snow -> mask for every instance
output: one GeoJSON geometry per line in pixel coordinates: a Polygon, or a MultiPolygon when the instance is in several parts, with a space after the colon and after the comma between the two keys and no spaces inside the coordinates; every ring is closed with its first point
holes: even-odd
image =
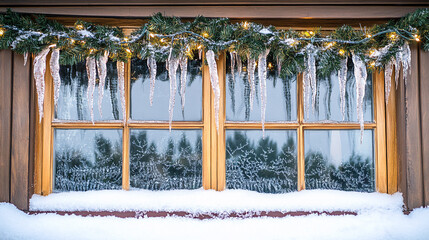
{"type": "Polygon", "coordinates": [[[336,239],[405,239],[409,240],[420,239],[426,239],[429,235],[429,208],[416,209],[409,216],[405,215],[399,210],[380,210],[368,211],[356,216],[347,215],[343,216],[312,215],[297,217],[271,218],[267,217],[240,219],[235,218],[202,220],[176,217],[156,218],[127,218],[105,217],[84,217],[72,215],[61,216],[52,213],[48,214],[28,215],[21,211],[11,204],[5,203],[0,203],[0,235],[2,239],[41,239],[45,240],[54,239],[203,239],[336,239]]]}
{"type": "Polygon", "coordinates": [[[221,192],[210,190],[197,189],[192,190],[153,191],[147,190],[108,190],[98,191],[53,193],[47,196],[33,195],[30,201],[30,210],[35,211],[185,211],[191,213],[220,213],[254,211],[279,211],[283,212],[292,211],[348,211],[359,212],[371,210],[389,210],[402,211],[402,194],[398,193],[392,195],[377,193],[369,193],[349,192],[333,190],[310,190],[281,194],[269,194],[243,190],[226,190],[221,192]]]}

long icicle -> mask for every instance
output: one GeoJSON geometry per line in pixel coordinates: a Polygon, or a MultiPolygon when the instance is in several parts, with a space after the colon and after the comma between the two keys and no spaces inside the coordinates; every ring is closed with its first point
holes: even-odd
{"type": "Polygon", "coordinates": [[[311,86],[310,79],[309,75],[307,71],[304,71],[303,74],[303,99],[304,109],[304,113],[307,119],[309,118],[309,110],[311,91],[311,86]]]}
{"type": "Polygon", "coordinates": [[[46,57],[49,52],[50,49],[51,48],[47,47],[41,51],[34,59],[33,66],[33,73],[36,84],[36,89],[38,97],[39,119],[39,123],[42,120],[44,111],[43,107],[44,103],[45,82],[44,75],[45,77],[46,65],[46,57]]]}
{"type": "Polygon", "coordinates": [[[338,76],[340,91],[340,102],[342,117],[343,122],[345,118],[345,93],[347,78],[347,57],[345,58],[340,60],[340,68],[338,71],[338,76]]]}
{"type": "Polygon", "coordinates": [[[255,95],[256,90],[255,87],[255,78],[254,71],[255,73],[256,64],[255,59],[251,57],[250,53],[247,54],[248,68],[247,66],[248,79],[250,87],[250,108],[252,111],[253,107],[253,103],[255,95]]]}
{"type": "Polygon", "coordinates": [[[231,74],[233,82],[235,82],[235,52],[230,51],[230,56],[231,70],[231,74]]]}
{"type": "Polygon", "coordinates": [[[402,55],[400,51],[396,53],[395,64],[395,88],[397,89],[399,85],[399,78],[401,65],[401,61],[402,55]]]}
{"type": "Polygon", "coordinates": [[[279,56],[278,54],[276,58],[277,68],[277,75],[279,78],[281,74],[282,64],[282,60],[279,56]]]}
{"type": "Polygon", "coordinates": [[[50,62],[50,71],[53,79],[54,87],[54,105],[56,108],[58,104],[59,94],[60,94],[61,80],[59,72],[60,70],[59,60],[60,56],[60,49],[58,48],[56,48],[52,50],[50,62]]]}
{"type": "Polygon", "coordinates": [[[120,96],[122,112],[122,116],[124,124],[127,120],[126,118],[125,99],[125,79],[124,70],[125,72],[124,66],[124,62],[118,61],[117,62],[117,69],[118,81],[118,85],[120,96]]]}
{"type": "Polygon", "coordinates": [[[363,107],[363,102],[365,94],[365,87],[367,76],[366,66],[365,64],[360,57],[354,54],[352,54],[352,58],[354,66],[354,72],[356,83],[356,88],[357,110],[357,115],[358,121],[360,125],[361,136],[360,140],[362,144],[363,141],[364,126],[363,107]]]}
{"type": "Polygon", "coordinates": [[[411,73],[411,51],[408,43],[405,43],[403,47],[402,48],[402,54],[401,59],[403,71],[403,74],[405,85],[407,85],[407,80],[411,73]]]}
{"type": "Polygon", "coordinates": [[[267,56],[270,50],[271,49],[266,49],[265,51],[258,56],[258,63],[259,61],[258,68],[258,75],[260,83],[260,87],[261,113],[261,119],[263,135],[263,140],[265,137],[265,116],[267,101],[267,91],[266,87],[267,71],[267,56]]]}
{"type": "Polygon", "coordinates": [[[28,52],[25,52],[24,55],[24,66],[26,66],[28,57],[28,52]]]}
{"type": "Polygon", "coordinates": [[[179,63],[181,56],[176,57],[172,55],[171,51],[168,60],[168,70],[170,85],[170,89],[169,110],[169,130],[171,133],[171,128],[173,117],[175,102],[175,96],[177,89],[176,76],[179,63]]]}
{"type": "Polygon", "coordinates": [[[184,112],[185,102],[186,92],[187,74],[188,59],[186,55],[182,55],[179,62],[181,71],[181,86],[180,93],[181,97],[182,113],[184,112]]]}
{"type": "Polygon", "coordinates": [[[236,54],[237,69],[238,76],[239,80],[241,78],[242,68],[242,60],[239,54],[236,52],[235,56],[236,54]]]}
{"type": "Polygon", "coordinates": [[[393,68],[394,64],[393,60],[392,60],[388,62],[385,67],[385,77],[384,75],[385,83],[385,100],[386,104],[388,104],[391,87],[391,80],[393,72],[393,68]]]}
{"type": "Polygon", "coordinates": [[[99,79],[98,98],[98,107],[100,116],[102,119],[102,103],[104,92],[105,81],[107,74],[107,64],[109,53],[108,51],[105,51],[103,55],[96,61],[99,79]]]}
{"type": "Polygon", "coordinates": [[[154,55],[150,55],[147,59],[147,65],[149,70],[150,80],[150,106],[154,105],[153,104],[154,94],[156,78],[157,70],[157,66],[156,61],[154,55]]]}
{"type": "Polygon", "coordinates": [[[215,120],[216,124],[217,131],[219,131],[219,112],[220,92],[220,88],[219,84],[217,66],[214,53],[211,49],[206,52],[206,57],[209,69],[211,84],[214,95],[215,120]]]}
{"type": "Polygon", "coordinates": [[[96,61],[94,57],[87,57],[86,60],[86,67],[88,78],[87,98],[89,110],[90,110],[91,121],[94,123],[93,104],[94,93],[96,82],[96,61]]]}
{"type": "Polygon", "coordinates": [[[307,73],[311,87],[312,93],[312,108],[313,112],[315,111],[315,107],[317,91],[317,86],[316,67],[316,52],[315,47],[311,44],[309,44],[307,52],[307,73]]]}

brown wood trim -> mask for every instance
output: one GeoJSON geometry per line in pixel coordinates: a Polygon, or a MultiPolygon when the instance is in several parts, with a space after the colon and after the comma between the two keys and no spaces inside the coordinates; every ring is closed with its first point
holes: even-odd
{"type": "MultiPolygon", "coordinates": [[[[211,116],[211,91],[210,78],[208,66],[203,64],[202,69],[202,75],[203,105],[203,142],[202,140],[203,147],[202,152],[203,150],[203,165],[202,163],[203,169],[203,188],[207,190],[208,189],[215,189],[215,183],[212,182],[211,163],[212,159],[211,158],[211,126],[210,122],[211,116]]],[[[202,57],[204,60],[204,53],[202,57]]]]}
{"type": "Polygon", "coordinates": [[[422,167],[423,171],[424,201],[424,206],[429,206],[429,123],[429,67],[429,53],[424,51],[420,47],[419,56],[420,85],[420,94],[421,126],[422,140],[421,138],[422,146],[422,153],[423,165],[422,167]]]}
{"type": "MultiPolygon", "coordinates": [[[[308,6],[303,5],[301,6],[269,6],[265,5],[259,6],[195,6],[191,7],[187,6],[112,6],[55,6],[47,7],[38,5],[38,6],[9,7],[14,11],[24,13],[46,14],[67,16],[73,16],[110,17],[121,17],[136,18],[149,17],[158,12],[162,12],[166,15],[193,18],[198,15],[202,15],[208,17],[250,18],[259,18],[306,19],[316,18],[319,19],[375,19],[398,18],[419,8],[428,7],[428,3],[419,5],[407,6],[382,6],[374,5],[364,6],[360,5],[354,6],[341,5],[327,6],[320,5],[308,6]]],[[[1,7],[0,12],[6,11],[7,7],[1,7]]]]}
{"type": "Polygon", "coordinates": [[[31,88],[30,83],[30,68],[28,63],[25,67],[23,55],[15,53],[14,52],[13,61],[12,110],[11,155],[11,160],[10,171],[11,175],[10,184],[10,202],[12,203],[20,209],[28,209],[29,204],[28,200],[29,180],[29,156],[29,142],[30,120],[29,116],[30,110],[30,92],[31,88]]]}
{"type": "Polygon", "coordinates": [[[392,194],[398,191],[398,165],[397,146],[398,148],[397,141],[397,135],[396,128],[397,130],[396,119],[396,97],[395,88],[396,90],[395,81],[395,77],[393,73],[391,80],[390,78],[391,84],[391,88],[387,104],[386,105],[386,132],[387,154],[387,171],[388,189],[388,193],[392,194]]]}
{"type": "Polygon", "coordinates": [[[298,105],[297,109],[297,118],[299,123],[299,127],[297,133],[297,165],[298,177],[297,181],[298,185],[298,191],[305,190],[305,151],[304,130],[303,126],[304,118],[304,107],[303,84],[303,74],[299,74],[297,78],[297,101],[298,105]]]}
{"type": "Polygon", "coordinates": [[[130,140],[129,127],[127,123],[130,117],[130,73],[129,75],[131,69],[130,65],[130,61],[125,63],[124,71],[125,70],[124,92],[125,92],[125,119],[123,119],[123,125],[124,125],[122,133],[123,140],[122,145],[122,190],[129,190],[130,186],[130,169],[129,162],[130,140]]]}
{"type": "Polygon", "coordinates": [[[8,50],[1,50],[0,53],[0,123],[0,191],[0,202],[10,202],[10,168],[11,146],[11,134],[12,124],[11,120],[12,104],[12,67],[13,55],[12,51],[8,50]]]}
{"type": "Polygon", "coordinates": [[[251,211],[243,212],[221,213],[214,212],[212,213],[191,213],[184,211],[125,211],[121,212],[117,211],[109,212],[111,211],[27,211],[25,212],[31,215],[44,214],[50,213],[63,216],[66,215],[75,215],[84,217],[91,216],[91,217],[96,216],[100,217],[111,216],[122,218],[142,218],[165,217],[178,217],[198,219],[202,220],[207,219],[219,219],[238,218],[243,219],[248,218],[265,217],[280,218],[292,216],[306,216],[315,214],[320,215],[339,216],[348,215],[357,216],[358,212],[348,211],[284,211],[286,212],[278,211],[261,211],[255,212],[251,211]]]}
{"type": "Polygon", "coordinates": [[[225,190],[226,186],[226,151],[225,126],[224,128],[226,117],[226,113],[225,115],[226,110],[225,101],[226,89],[225,84],[226,86],[226,78],[225,80],[226,72],[226,51],[219,55],[219,59],[217,62],[217,66],[219,81],[220,91],[221,97],[220,95],[219,110],[219,128],[217,132],[218,136],[217,137],[218,142],[217,145],[218,149],[217,150],[218,154],[217,155],[217,167],[218,165],[217,174],[217,185],[216,189],[219,191],[225,190]]]}
{"type": "Polygon", "coordinates": [[[376,180],[376,187],[377,191],[383,193],[387,193],[387,163],[386,156],[387,158],[386,146],[385,109],[384,78],[384,74],[382,71],[378,71],[373,74],[373,82],[374,86],[373,90],[374,102],[374,114],[376,123],[375,136],[375,158],[376,180]]]}

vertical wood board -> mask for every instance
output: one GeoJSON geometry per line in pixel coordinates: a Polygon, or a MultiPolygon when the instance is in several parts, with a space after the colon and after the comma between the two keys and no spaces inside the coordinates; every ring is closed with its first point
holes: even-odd
{"type": "Polygon", "coordinates": [[[424,205],[427,206],[429,205],[429,52],[426,52],[420,49],[419,61],[420,73],[420,92],[421,116],[422,150],[422,160],[423,176],[424,198],[424,205]]]}

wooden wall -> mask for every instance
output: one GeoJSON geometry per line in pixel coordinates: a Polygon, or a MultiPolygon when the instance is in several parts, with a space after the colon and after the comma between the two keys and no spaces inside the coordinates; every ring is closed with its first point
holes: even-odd
{"type": "Polygon", "coordinates": [[[409,210],[422,206],[429,206],[429,68],[429,53],[424,51],[416,45],[411,46],[412,54],[412,66],[411,73],[406,84],[402,76],[396,93],[397,109],[397,133],[399,170],[398,181],[398,190],[404,194],[404,200],[409,210]]]}
{"type": "Polygon", "coordinates": [[[24,59],[22,55],[14,53],[9,50],[2,50],[0,53],[0,201],[11,202],[19,208],[24,210],[28,210],[28,200],[32,193],[33,170],[34,146],[34,99],[33,89],[30,72],[30,62],[24,66],[24,59]]]}

